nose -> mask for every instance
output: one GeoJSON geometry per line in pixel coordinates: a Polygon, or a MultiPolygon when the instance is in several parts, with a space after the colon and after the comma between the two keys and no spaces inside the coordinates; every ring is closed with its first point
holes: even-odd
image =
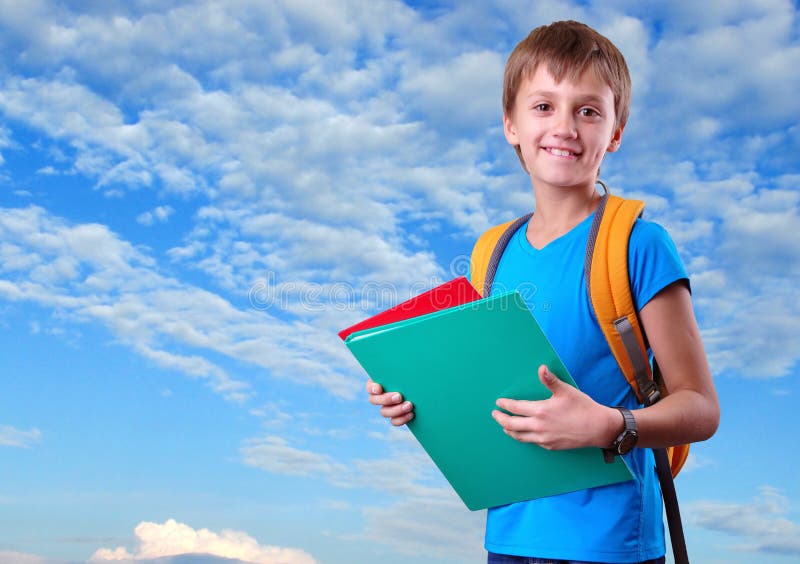
{"type": "Polygon", "coordinates": [[[559,111],[554,114],[553,119],[553,134],[562,138],[573,138],[577,135],[575,117],[571,111],[559,111]]]}

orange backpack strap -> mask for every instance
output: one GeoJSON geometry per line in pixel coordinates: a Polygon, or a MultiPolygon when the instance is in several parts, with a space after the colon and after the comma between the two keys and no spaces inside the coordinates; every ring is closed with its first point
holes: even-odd
{"type": "Polygon", "coordinates": [[[628,268],[628,242],[634,223],[644,210],[644,201],[630,200],[606,194],[600,202],[590,231],[586,254],[586,278],[591,303],[602,331],[620,368],[641,402],[647,406],[660,399],[660,393],[653,379],[642,332],[632,298],[628,268]]]}
{"type": "Polygon", "coordinates": [[[512,236],[522,224],[530,218],[532,214],[527,215],[491,228],[481,235],[474,245],[470,261],[470,282],[482,297],[488,297],[500,259],[512,236]]]}
{"type": "MultiPolygon", "coordinates": [[[[608,194],[602,198],[597,210],[587,244],[585,271],[590,300],[603,333],[622,372],[641,402],[647,406],[652,405],[667,393],[656,367],[655,378],[650,366],[644,334],[633,302],[628,267],[628,244],[633,225],[644,209],[644,201],[629,200],[608,194]]],[[[667,448],[672,475],[677,475],[688,456],[689,444],[667,448]]]]}

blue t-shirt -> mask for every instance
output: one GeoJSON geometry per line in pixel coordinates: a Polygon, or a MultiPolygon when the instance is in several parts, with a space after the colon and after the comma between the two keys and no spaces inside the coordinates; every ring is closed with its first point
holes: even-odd
{"type": "MultiPolygon", "coordinates": [[[[488,551],[503,554],[582,561],[628,563],[657,558],[665,553],[661,498],[652,450],[638,447],[625,457],[634,476],[632,481],[488,509],[485,546],[488,551]]],[[[584,272],[585,250],[593,214],[570,231],[539,250],[530,245],[525,235],[527,223],[514,234],[500,261],[492,288],[492,294],[518,289],[581,390],[601,404],[612,406],[640,407],[635,395],[619,369],[590,306],[584,272]]],[[[629,267],[635,304],[639,310],[665,287],[688,277],[674,244],[664,229],[655,223],[637,219],[629,243],[629,267]]]]}

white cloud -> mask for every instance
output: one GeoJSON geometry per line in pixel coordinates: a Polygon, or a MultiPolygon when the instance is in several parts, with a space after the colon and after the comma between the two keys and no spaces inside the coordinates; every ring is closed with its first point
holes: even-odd
{"type": "Polygon", "coordinates": [[[411,106],[421,109],[428,123],[440,128],[455,128],[462,130],[482,131],[500,122],[502,111],[500,102],[504,60],[502,55],[494,51],[476,51],[462,54],[442,64],[418,68],[409,68],[400,87],[411,101],[411,106]]]}
{"type": "Polygon", "coordinates": [[[662,71],[655,75],[651,89],[665,105],[665,117],[672,120],[670,130],[687,133],[683,141],[691,151],[701,146],[686,125],[692,125],[699,118],[714,118],[721,127],[729,133],[734,129],[760,130],[777,127],[793,120],[796,113],[796,104],[790,94],[800,86],[800,48],[797,44],[795,9],[790,2],[754,3],[741,3],[744,9],[727,10],[715,18],[713,6],[698,19],[695,9],[691,9],[691,29],[665,30],[653,50],[653,62],[662,71]],[[744,106],[759,107],[758,115],[736,111],[744,106]]]}
{"type": "Polygon", "coordinates": [[[453,495],[451,499],[443,500],[416,498],[401,501],[397,503],[364,507],[363,512],[366,521],[362,539],[379,539],[397,552],[411,556],[430,555],[442,558],[455,558],[458,562],[479,564],[486,561],[486,553],[482,542],[485,524],[485,511],[471,512],[464,508],[463,503],[453,495]]]}
{"type": "Polygon", "coordinates": [[[135,125],[126,125],[122,114],[117,107],[83,85],[75,83],[71,72],[65,72],[54,80],[15,77],[5,80],[0,95],[0,106],[10,117],[27,119],[32,126],[43,130],[56,139],[80,138],[84,143],[105,145],[124,156],[135,158],[135,149],[146,146],[148,140],[144,131],[135,125]]]}
{"type": "Polygon", "coordinates": [[[0,425],[0,446],[5,446],[25,448],[29,448],[34,444],[40,442],[42,435],[41,431],[37,428],[33,428],[29,430],[21,430],[8,425],[0,425]]]}
{"type": "MultiPolygon", "coordinates": [[[[11,136],[11,132],[8,128],[4,126],[0,126],[0,150],[14,146],[11,136]]],[[[5,159],[0,151],[0,168],[5,164],[5,159]]]]}
{"type": "Polygon", "coordinates": [[[234,379],[203,355],[215,352],[268,369],[273,376],[289,378],[298,383],[318,385],[336,395],[352,397],[359,386],[351,374],[342,372],[341,363],[330,363],[323,355],[327,353],[342,359],[344,354],[331,332],[309,325],[282,321],[263,311],[237,309],[224,298],[165,276],[156,269],[152,258],[98,223],[71,225],[37,207],[0,210],[0,232],[6,242],[1,255],[4,279],[0,279],[0,294],[12,301],[25,300],[67,311],[78,321],[91,319],[107,326],[122,343],[162,366],[173,368],[194,376],[208,379],[212,388],[228,398],[241,401],[250,393],[249,384],[234,379]],[[169,347],[194,349],[195,353],[167,350],[169,347]],[[322,343],[331,342],[320,349],[308,343],[322,343]],[[18,258],[24,255],[32,258],[26,262],[18,258]]]}
{"type": "MultiPolygon", "coordinates": [[[[70,165],[111,193],[122,195],[125,187],[155,186],[163,197],[208,198],[181,246],[169,252],[175,266],[200,270],[225,292],[235,294],[262,282],[266,272],[277,273],[278,291],[289,297],[283,312],[331,331],[342,316],[322,300],[315,311],[301,304],[302,295],[318,291],[328,297],[342,280],[351,284],[356,304],[364,282],[391,282],[403,293],[416,284],[444,276],[440,246],[443,233],[462,241],[461,252],[468,251],[472,235],[510,213],[531,206],[530,189],[491,115],[499,116],[499,78],[508,38],[494,27],[500,17],[524,28],[563,16],[596,21],[625,51],[636,80],[653,87],[635,89],[635,115],[626,135],[635,148],[608,164],[626,186],[678,203],[662,212],[682,250],[714,261],[698,273],[698,288],[713,290],[703,304],[718,366],[727,370],[726,351],[736,350],[741,336],[731,331],[730,317],[714,313],[740,295],[761,296],[729,282],[738,279],[737,265],[757,261],[762,273],[796,260],[791,234],[797,224],[796,207],[765,212],[758,208],[772,191],[752,171],[761,158],[776,154],[791,133],[761,122],[748,151],[739,151],[740,136],[731,136],[745,93],[755,91],[779,124],[794,119],[777,84],[790,90],[796,78],[794,12],[781,2],[731,9],[716,3],[686,29],[673,25],[653,32],[651,12],[624,7],[636,16],[544,2],[531,6],[492,9],[468,4],[444,12],[433,22],[398,2],[363,5],[339,2],[311,15],[292,3],[220,9],[210,4],[183,5],[158,11],[127,7],[71,13],[68,8],[36,8],[11,10],[3,17],[16,34],[11,50],[27,55],[12,64],[0,88],[0,110],[75,152],[70,165]],[[696,165],[701,158],[715,163],[714,175],[696,165]],[[765,228],[774,223],[782,226],[777,238],[765,228]],[[748,260],[726,260],[743,249],[748,260]]],[[[85,277],[86,264],[72,254],[45,260],[29,272],[32,282],[76,286],[81,279],[100,292],[116,286],[112,271],[104,270],[85,277]]],[[[784,345],[768,375],[783,374],[794,365],[796,347],[784,345]]],[[[236,344],[237,353],[264,363],[263,340],[236,344]]],[[[165,204],[138,216],[143,225],[169,220],[172,206],[165,204]]],[[[216,370],[189,356],[181,361],[191,372],[210,374],[216,370]]],[[[674,25],[688,6],[664,7],[674,25]]],[[[774,329],[791,340],[793,326],[774,329]]],[[[276,363],[282,365],[288,359],[273,347],[276,363]]],[[[775,307],[788,301],[779,288],[775,307]]],[[[341,393],[347,381],[330,379],[341,393]]],[[[18,285],[8,295],[24,295],[18,285]]],[[[160,363],[178,361],[162,354],[160,363]]]]}
{"type": "Polygon", "coordinates": [[[155,223],[166,223],[175,210],[170,206],[159,206],[150,211],[145,212],[137,216],[137,222],[146,226],[151,226],[155,223]]]}
{"type": "MultiPolygon", "coordinates": [[[[294,446],[285,438],[274,435],[268,435],[243,441],[240,447],[241,460],[245,464],[275,474],[312,477],[329,483],[339,488],[348,489],[372,490],[398,498],[426,500],[438,503],[453,499],[454,493],[429,457],[407,429],[394,429],[380,436],[371,436],[362,429],[358,430],[356,436],[360,442],[365,435],[379,441],[380,447],[374,452],[386,454],[381,458],[357,458],[345,460],[331,454],[294,446]]],[[[293,429],[310,437],[322,434],[305,425],[302,414],[296,414],[293,429]]],[[[339,442],[352,438],[353,433],[334,429],[324,433],[328,444],[331,438],[339,442]]]]}
{"type": "Polygon", "coordinates": [[[793,555],[800,555],[800,523],[789,520],[786,516],[789,512],[789,500],[774,488],[765,486],[760,489],[759,496],[746,503],[727,503],[712,501],[700,501],[688,504],[686,513],[689,521],[699,527],[732,535],[737,539],[736,548],[760,553],[769,553],[793,555]]]}
{"type": "Polygon", "coordinates": [[[340,472],[346,471],[346,465],[334,462],[329,456],[299,449],[289,446],[285,440],[279,437],[272,436],[256,439],[250,439],[245,442],[240,450],[243,462],[247,465],[257,467],[271,473],[288,475],[307,476],[313,475],[332,476],[340,472]]]}
{"type": "Polygon", "coordinates": [[[349,542],[381,543],[400,553],[414,556],[425,555],[445,556],[453,555],[460,561],[479,561],[486,556],[480,542],[486,512],[470,512],[440,474],[431,460],[407,430],[394,429],[383,434],[370,436],[382,442],[381,451],[388,448],[389,454],[385,458],[353,459],[345,463],[330,455],[292,446],[283,438],[270,436],[244,441],[239,451],[244,463],[271,473],[294,476],[314,477],[342,489],[376,492],[383,501],[380,505],[370,505],[360,508],[366,522],[362,531],[345,535],[349,542]]]}
{"type": "MultiPolygon", "coordinates": [[[[697,453],[690,450],[688,457],[681,471],[683,473],[691,472],[705,467],[714,466],[715,464],[712,459],[704,455],[698,455],[697,453]]],[[[697,445],[693,448],[696,449],[697,445]]]]}
{"type": "Polygon", "coordinates": [[[317,561],[310,555],[301,549],[277,547],[259,544],[257,540],[243,532],[231,530],[224,530],[219,533],[204,528],[196,530],[185,524],[170,519],[163,523],[142,522],[133,529],[139,544],[134,554],[130,553],[124,546],[113,549],[101,548],[94,553],[91,559],[95,562],[122,560],[142,560],[189,554],[202,554],[233,559],[256,564],[313,564],[317,561]]]}
{"type": "Polygon", "coordinates": [[[122,561],[133,560],[134,556],[123,547],[118,547],[114,549],[101,548],[95,551],[90,559],[93,561],[122,561]]]}

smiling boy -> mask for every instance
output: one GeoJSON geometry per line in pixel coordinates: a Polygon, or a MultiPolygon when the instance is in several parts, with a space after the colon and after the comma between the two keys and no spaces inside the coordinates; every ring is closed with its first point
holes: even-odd
{"type": "MultiPolygon", "coordinates": [[[[584,272],[584,255],[592,219],[602,196],[595,190],[604,154],[619,150],[630,107],[630,77],[623,56],[609,40],[579,22],[557,22],[537,28],[515,48],[506,63],[503,98],[503,131],[530,177],[536,201],[535,213],[513,235],[499,263],[491,292],[536,287],[536,293],[523,296],[579,387],[579,391],[558,380],[542,365],[537,375],[553,396],[543,401],[498,400],[496,404],[514,416],[495,410],[491,415],[510,437],[551,449],[591,447],[609,448],[631,423],[639,433],[637,447],[624,456],[635,477],[632,481],[488,509],[485,544],[489,563],[576,562],[663,563],[665,551],[661,497],[651,449],[704,440],[714,434],[719,420],[719,405],[691,303],[688,275],[667,232],[657,224],[638,219],[630,236],[628,255],[632,294],[653,355],[657,357],[669,395],[653,406],[642,407],[617,365],[591,307],[584,272]]],[[[367,381],[369,398],[394,425],[406,424],[413,416],[413,405],[398,393],[384,392],[376,383],[367,381]]]]}

